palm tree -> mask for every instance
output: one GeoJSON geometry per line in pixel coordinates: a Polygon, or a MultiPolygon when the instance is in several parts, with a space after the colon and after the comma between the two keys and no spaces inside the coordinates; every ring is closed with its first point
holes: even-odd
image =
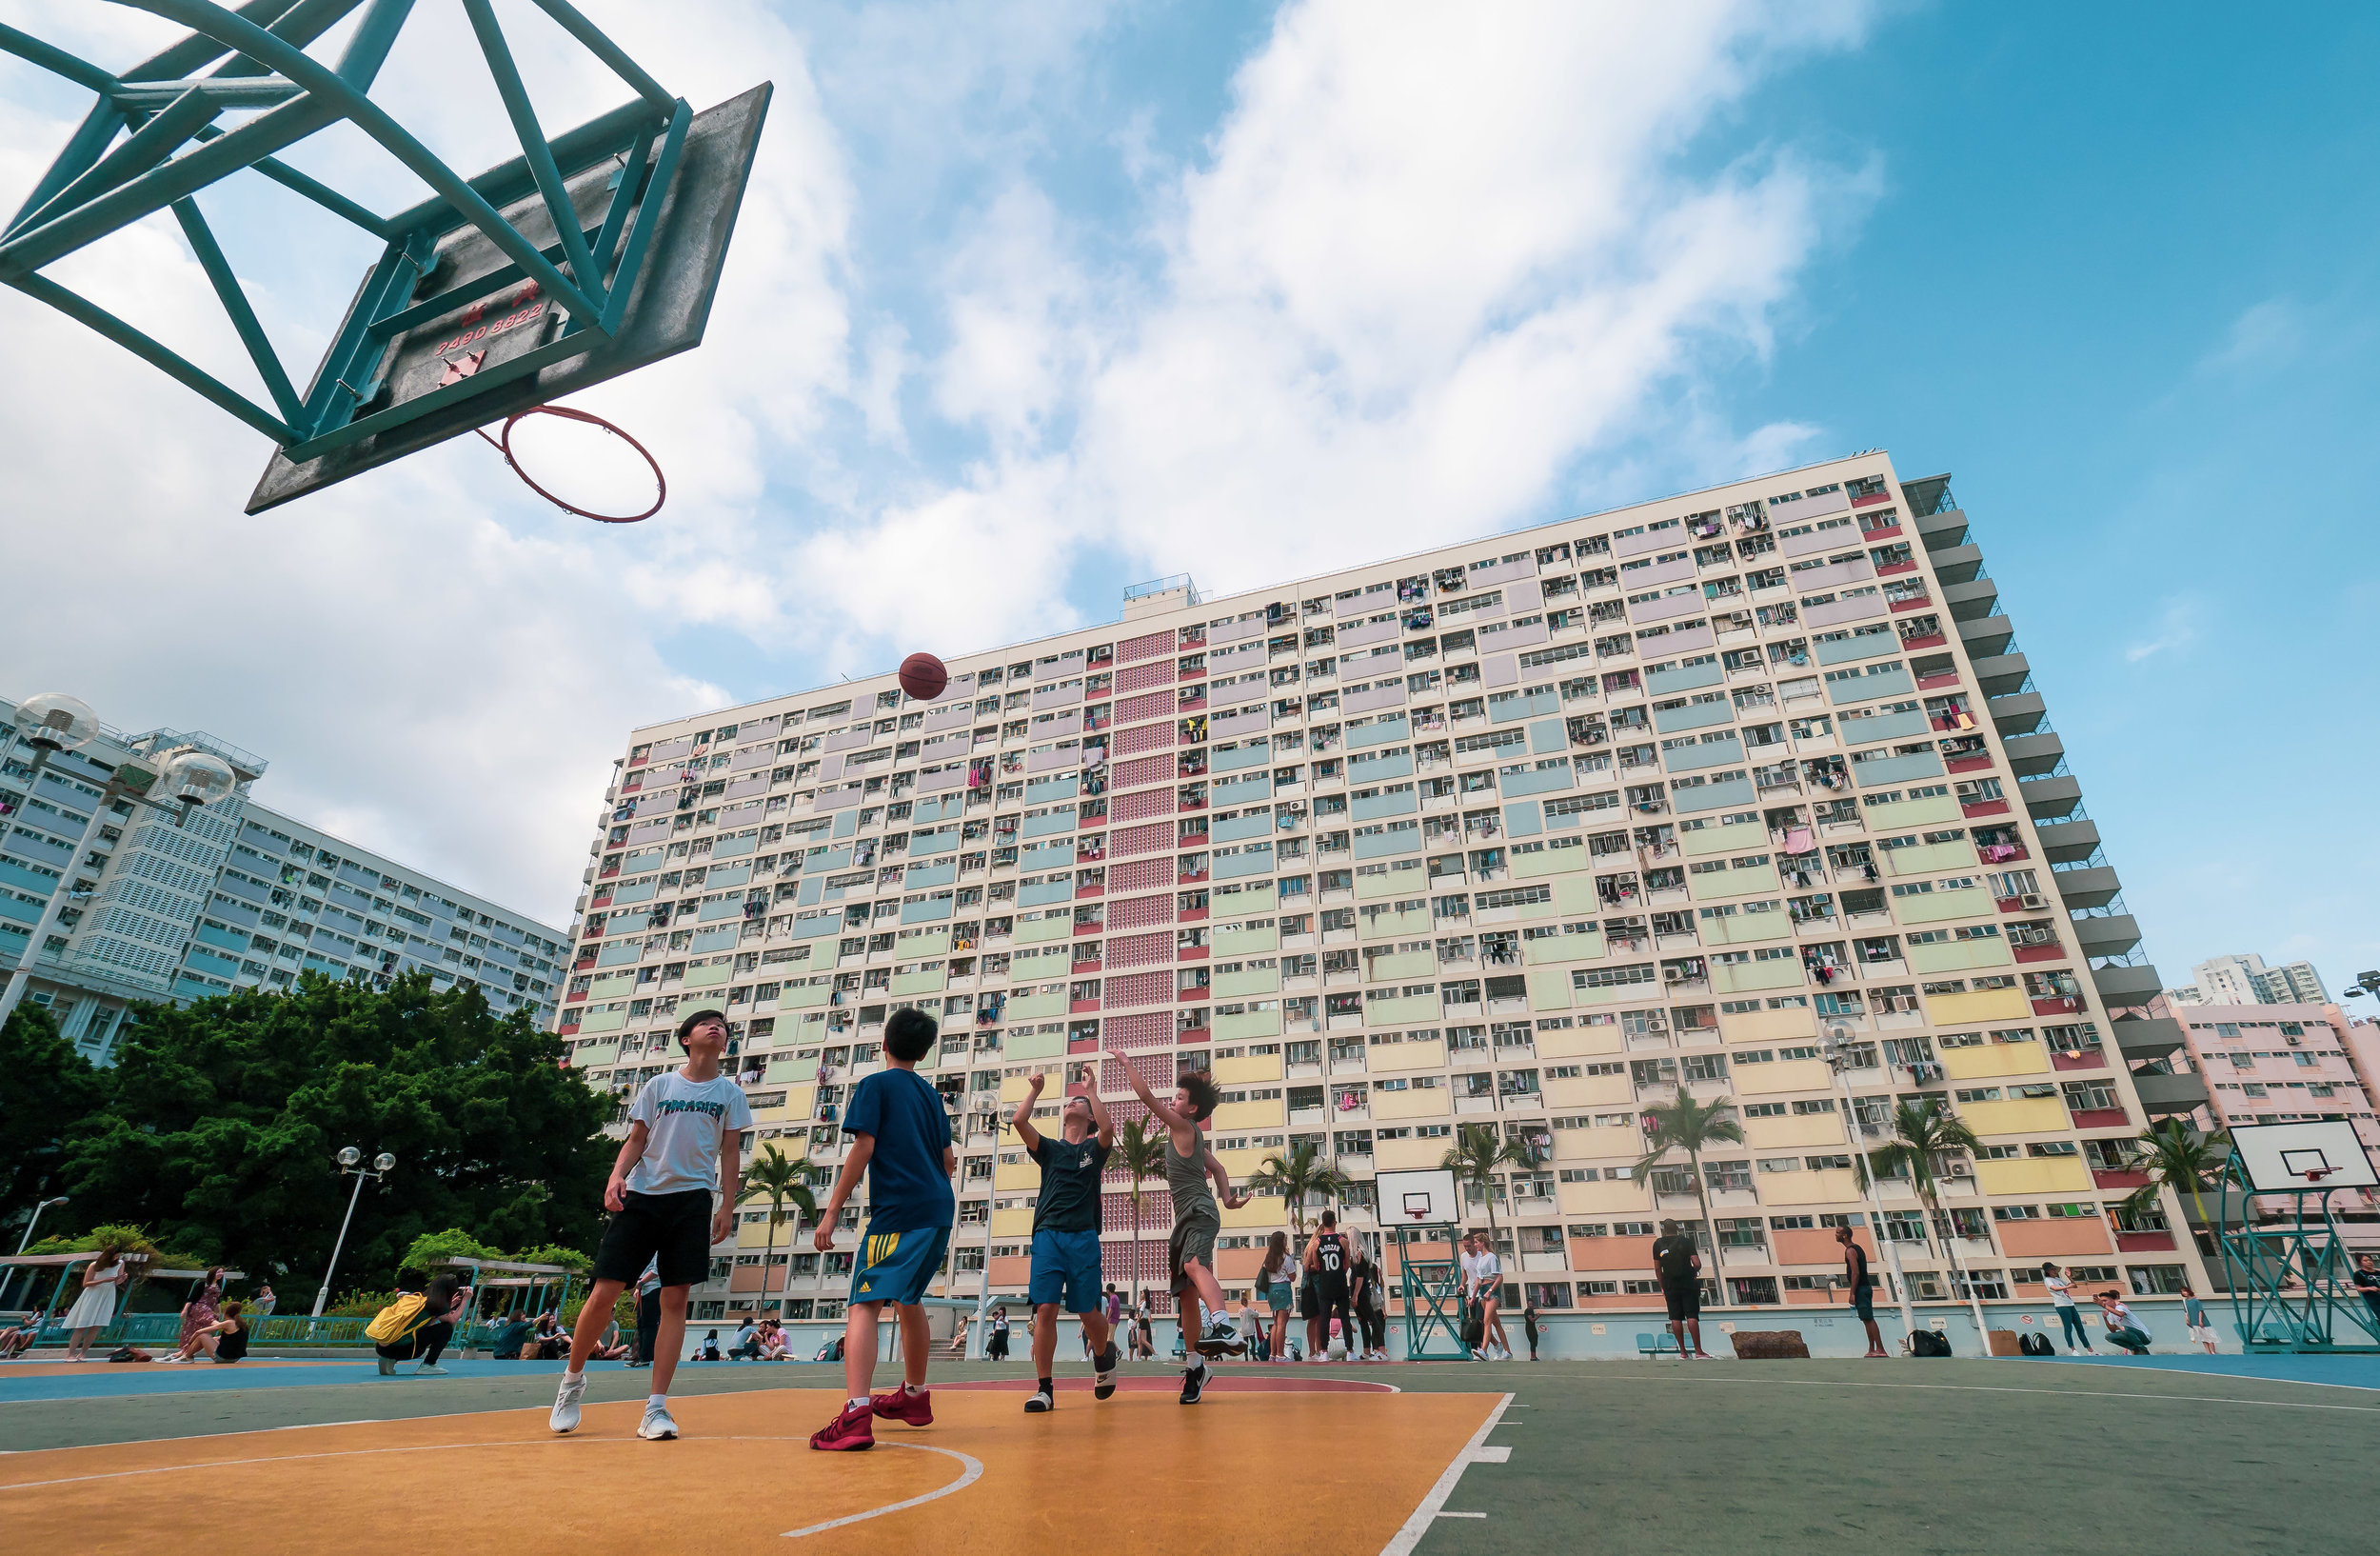
{"type": "Polygon", "coordinates": [[[1492,1124],[1467,1123],[1458,1126],[1455,1144],[1443,1153],[1438,1167],[1454,1172],[1458,1181],[1478,1192],[1486,1201],[1492,1248],[1497,1243],[1493,1195],[1497,1170],[1506,1167],[1535,1167],[1535,1157],[1522,1143],[1504,1137],[1492,1124]]]}
{"type": "Polygon", "coordinates": [[[1249,1180],[1250,1187],[1262,1187],[1276,1189],[1286,1199],[1299,1245],[1304,1242],[1302,1208],[1308,1195],[1328,1199],[1344,1199],[1354,1184],[1331,1163],[1320,1161],[1318,1145],[1309,1140],[1296,1144],[1286,1157],[1277,1153],[1265,1159],[1249,1180]]]}
{"type": "Polygon", "coordinates": [[[2179,1118],[2168,1117],[2145,1130],[2134,1143],[2128,1162],[2132,1169],[2147,1173],[2151,1181],[2121,1202],[2122,1208],[2134,1214],[2155,1207],[2160,1187],[2187,1194],[2201,1225],[2210,1224],[2201,1191],[2210,1187],[2220,1187],[2228,1171],[2229,1143],[2226,1132],[2200,1135],[2179,1118]]]}
{"type": "Polygon", "coordinates": [[[1643,1109],[1651,1147],[1634,1170],[1639,1179],[1675,1149],[1688,1155],[1693,1185],[1701,1210],[1704,1229],[1712,1242],[1715,1263],[1717,1249],[1716,1226],[1708,1198],[1700,1155],[1716,1144],[1741,1144],[1744,1138],[1740,1126],[1730,1115],[1735,1107],[1731,1098],[1723,1096],[1704,1104],[1680,1085],[1673,1103],[1647,1105],[1643,1109]]]}
{"type": "Polygon", "coordinates": [[[1979,1153],[1981,1143],[1967,1123],[1946,1108],[1939,1097],[1900,1101],[1891,1119],[1892,1135],[1886,1145],[1867,1154],[1867,1162],[1883,1176],[1906,1175],[1928,1213],[1929,1224],[1939,1224],[1944,1229],[1944,1253],[1956,1284],[1965,1286],[1985,1356],[1991,1353],[1979,1296],[1958,1263],[1954,1244],[1957,1230],[1940,1209],[1941,1162],[1954,1152],[1979,1153]]]}
{"type": "Polygon", "coordinates": [[[1143,1182],[1163,1175],[1163,1134],[1149,1129],[1147,1118],[1133,1118],[1122,1123],[1117,1132],[1110,1163],[1129,1176],[1128,1199],[1135,1240],[1131,1283],[1133,1307],[1139,1307],[1138,1257],[1138,1234],[1140,1225],[1143,1182]]]}
{"type": "MultiPolygon", "coordinates": [[[[788,1239],[789,1249],[798,1238],[802,1215],[816,1215],[818,1207],[808,1182],[809,1171],[806,1161],[789,1157],[773,1142],[763,1145],[744,1173],[744,1186],[737,1194],[738,1204],[764,1197],[770,1202],[766,1256],[763,1267],[761,1297],[764,1307],[767,1267],[772,1259],[776,1229],[786,1221],[786,1206],[793,1206],[793,1230],[788,1239]]],[[[780,1316],[784,1315],[790,1266],[786,1282],[781,1283],[780,1316]]]]}

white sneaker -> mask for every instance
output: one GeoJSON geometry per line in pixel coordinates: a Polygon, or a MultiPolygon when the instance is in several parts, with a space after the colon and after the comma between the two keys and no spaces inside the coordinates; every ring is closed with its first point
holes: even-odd
{"type": "Polygon", "coordinates": [[[586,1386],[586,1376],[583,1371],[575,1374],[565,1372],[549,1420],[550,1428],[556,1433],[566,1434],[576,1429],[580,1423],[581,1402],[586,1386]]]}
{"type": "Polygon", "coordinates": [[[679,1434],[676,1425],[665,1406],[657,1406],[648,1404],[636,1433],[640,1438],[652,1441],[676,1440],[679,1434]]]}
{"type": "Polygon", "coordinates": [[[444,1376],[448,1375],[448,1369],[428,1363],[425,1363],[417,1367],[415,1375],[444,1376]]]}

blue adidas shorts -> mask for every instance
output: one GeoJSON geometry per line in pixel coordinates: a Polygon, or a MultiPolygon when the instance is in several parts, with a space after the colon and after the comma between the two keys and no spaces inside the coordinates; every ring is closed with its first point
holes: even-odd
{"type": "Polygon", "coordinates": [[[890,1302],[910,1306],[923,1298],[939,1271],[952,1234],[948,1227],[884,1233],[868,1232],[863,1236],[853,1277],[850,1303],[890,1302]]]}
{"type": "Polygon", "coordinates": [[[1065,1311],[1081,1314],[1101,1307],[1101,1248],[1098,1229],[1069,1230],[1042,1229],[1033,1234],[1028,1302],[1035,1306],[1056,1303],[1065,1311]]]}

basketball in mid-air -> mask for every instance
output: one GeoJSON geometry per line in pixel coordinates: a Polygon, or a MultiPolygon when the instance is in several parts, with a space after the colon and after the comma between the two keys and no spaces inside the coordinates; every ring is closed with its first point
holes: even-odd
{"type": "Polygon", "coordinates": [[[930,653],[917,652],[904,659],[899,668],[898,677],[902,689],[910,698],[919,701],[931,701],[941,696],[948,685],[948,672],[942,662],[930,653]]]}

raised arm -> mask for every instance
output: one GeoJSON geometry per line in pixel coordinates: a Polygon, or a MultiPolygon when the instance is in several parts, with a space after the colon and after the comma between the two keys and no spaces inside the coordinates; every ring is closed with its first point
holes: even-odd
{"type": "Polygon", "coordinates": [[[1140,1076],[1126,1055],[1114,1050],[1106,1050],[1108,1056],[1119,1062],[1133,1091],[1157,1119],[1170,1130],[1195,1128],[1195,1122],[1174,1108],[1169,1099],[1161,1101],[1140,1076]]]}
{"type": "MultiPolygon", "coordinates": [[[[1092,1111],[1096,1136],[1101,1148],[1112,1150],[1115,1141],[1115,1126],[1099,1094],[1099,1083],[1096,1073],[1086,1073],[1086,1090],[1084,1094],[1092,1111]]],[[[1086,1072],[1091,1070],[1091,1067],[1086,1065],[1086,1072]]]]}
{"type": "Polygon", "coordinates": [[[1027,1095],[1020,1101],[1012,1111],[1010,1124],[1028,1151],[1038,1151],[1041,1145],[1041,1137],[1030,1122],[1031,1115],[1044,1087],[1047,1074],[1037,1071],[1029,1080],[1027,1095]]]}

